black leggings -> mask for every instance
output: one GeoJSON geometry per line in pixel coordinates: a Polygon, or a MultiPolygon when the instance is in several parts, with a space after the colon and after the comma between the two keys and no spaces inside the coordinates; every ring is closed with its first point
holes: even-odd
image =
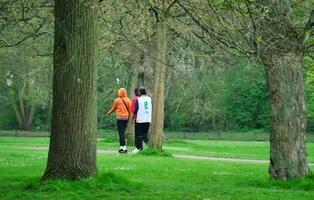
{"type": "Polygon", "coordinates": [[[151,123],[139,123],[135,122],[135,144],[136,148],[142,150],[143,148],[143,143],[142,145],[143,140],[147,145],[148,143],[148,132],[150,124],[151,123]]]}
{"type": "Polygon", "coordinates": [[[119,138],[120,146],[124,146],[126,145],[125,138],[125,132],[128,121],[129,120],[117,120],[117,129],[119,134],[119,138]]]}

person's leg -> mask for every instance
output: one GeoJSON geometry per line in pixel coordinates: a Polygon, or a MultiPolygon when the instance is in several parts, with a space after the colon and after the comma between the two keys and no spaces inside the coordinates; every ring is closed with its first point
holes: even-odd
{"type": "Polygon", "coordinates": [[[135,145],[137,149],[140,149],[140,144],[141,140],[140,133],[140,124],[136,122],[135,123],[135,145]]]}
{"type": "Polygon", "coordinates": [[[142,150],[143,148],[143,142],[144,134],[143,136],[144,132],[144,131],[143,127],[144,129],[143,123],[138,123],[139,125],[139,149],[142,150]]]}
{"type": "Polygon", "coordinates": [[[143,123],[143,127],[144,125],[143,130],[143,140],[146,144],[147,146],[149,141],[149,136],[148,135],[150,123],[143,123]]]}
{"type": "Polygon", "coordinates": [[[117,120],[117,124],[119,136],[119,140],[121,148],[123,146],[125,146],[125,132],[127,121],[125,120],[117,120]]]}
{"type": "Polygon", "coordinates": [[[128,120],[123,120],[123,131],[122,129],[123,135],[123,141],[122,145],[123,143],[122,147],[123,145],[123,150],[126,151],[126,135],[125,131],[126,133],[126,129],[128,122],[128,120]]]}

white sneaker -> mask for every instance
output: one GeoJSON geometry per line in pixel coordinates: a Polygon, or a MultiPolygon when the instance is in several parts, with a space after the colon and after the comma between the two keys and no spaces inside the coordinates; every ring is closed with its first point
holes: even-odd
{"type": "Polygon", "coordinates": [[[132,151],[133,154],[137,154],[140,150],[136,148],[132,151]]]}

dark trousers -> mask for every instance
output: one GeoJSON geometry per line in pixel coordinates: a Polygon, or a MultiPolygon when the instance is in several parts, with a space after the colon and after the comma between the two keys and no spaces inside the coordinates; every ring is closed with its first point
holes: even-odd
{"type": "Polygon", "coordinates": [[[143,140],[147,145],[148,143],[148,132],[150,124],[151,123],[139,123],[135,122],[135,144],[136,148],[142,150],[143,148],[143,143],[142,145],[143,140]]]}
{"type": "Polygon", "coordinates": [[[119,138],[120,146],[124,146],[126,145],[125,138],[125,132],[128,121],[129,120],[117,120],[117,128],[119,136],[119,138]]]}

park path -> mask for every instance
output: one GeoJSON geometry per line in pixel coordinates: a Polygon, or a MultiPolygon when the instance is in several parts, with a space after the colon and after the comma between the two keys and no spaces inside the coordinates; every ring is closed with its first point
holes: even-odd
{"type": "MultiPolygon", "coordinates": [[[[244,163],[263,164],[269,164],[269,160],[265,160],[249,159],[235,158],[219,157],[201,156],[189,155],[173,154],[173,157],[177,158],[186,159],[202,160],[217,161],[236,162],[240,163],[244,163]]],[[[97,152],[97,154],[120,154],[116,151],[112,150],[106,150],[98,149],[97,152]]],[[[26,147],[22,149],[39,150],[48,150],[48,147],[26,147]]],[[[309,163],[308,162],[309,166],[314,166],[314,163],[309,163]]],[[[134,155],[131,153],[127,154],[130,155],[134,155]]]]}

